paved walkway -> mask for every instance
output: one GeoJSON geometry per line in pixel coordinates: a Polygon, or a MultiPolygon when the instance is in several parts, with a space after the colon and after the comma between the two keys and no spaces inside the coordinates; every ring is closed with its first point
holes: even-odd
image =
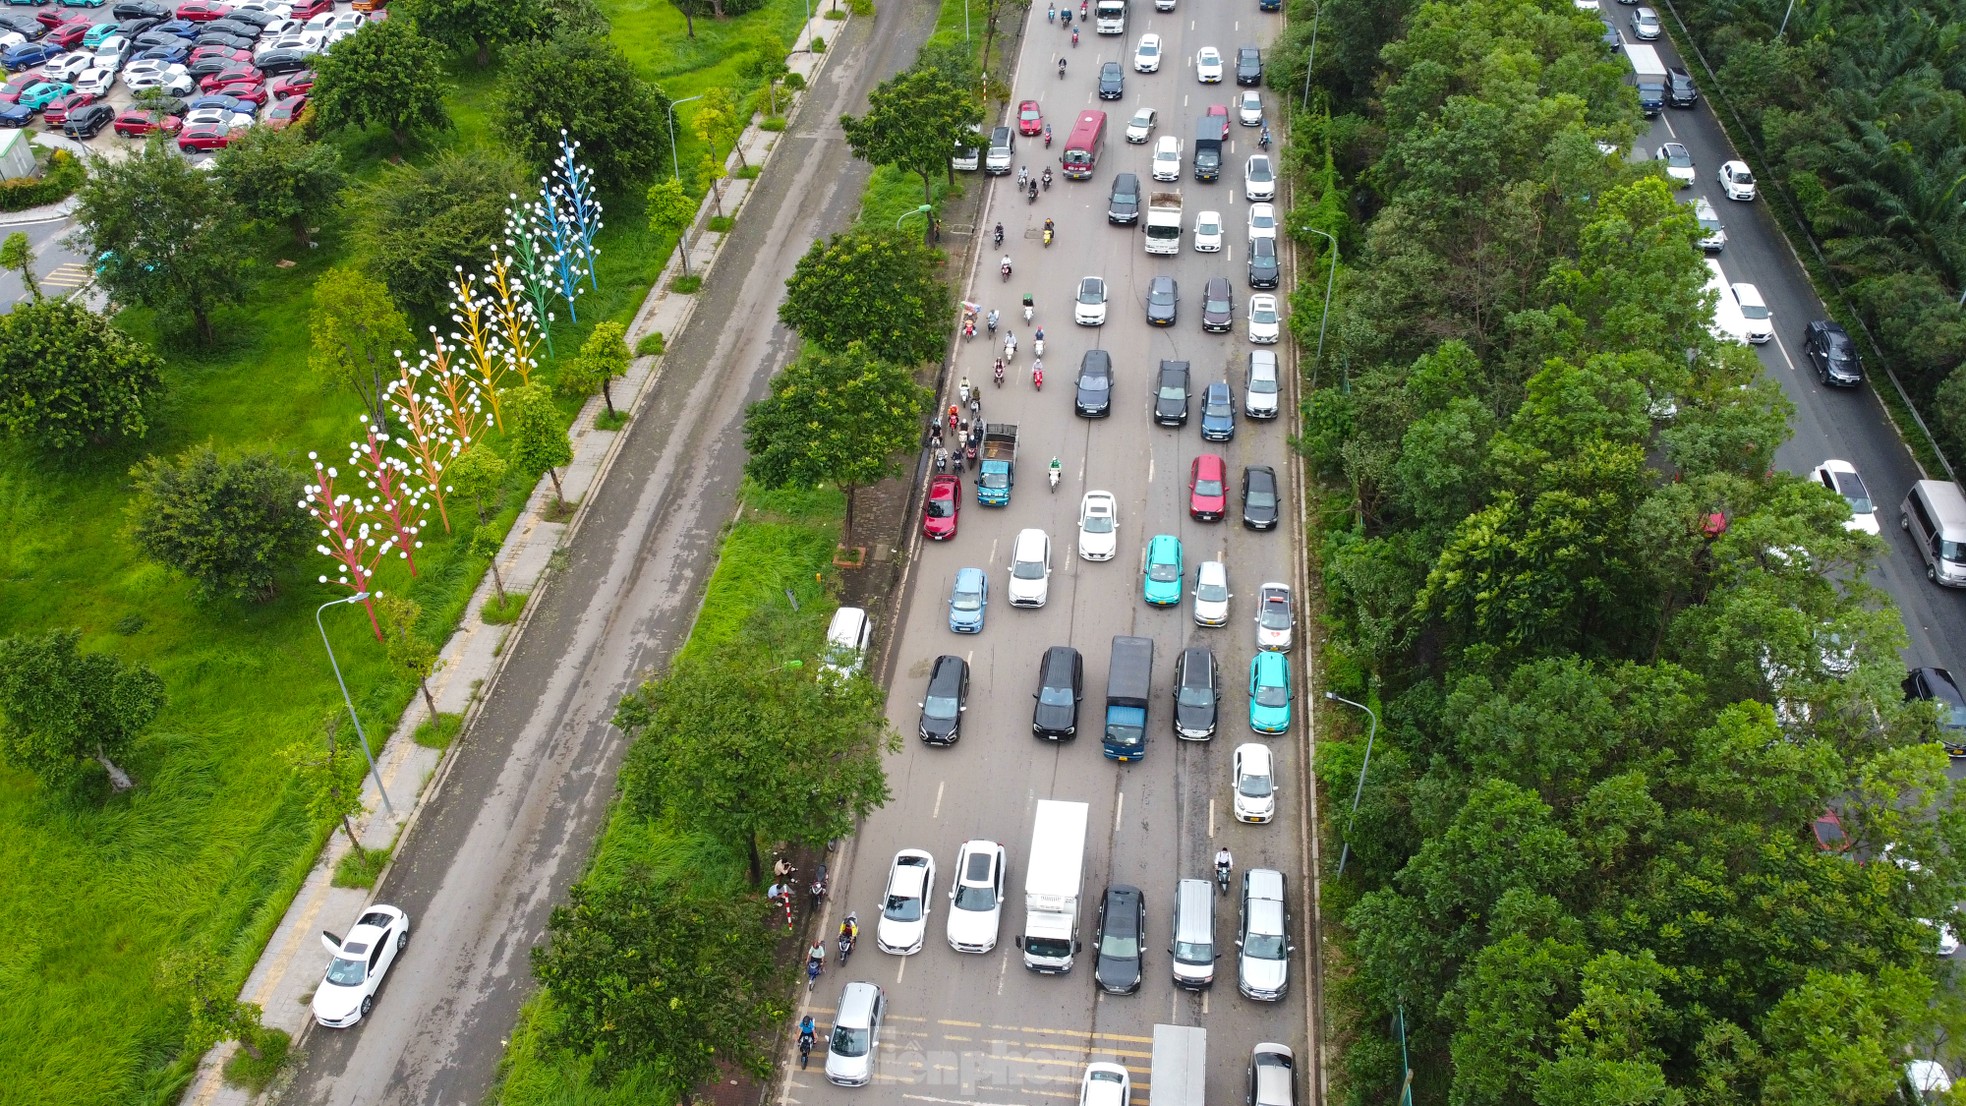
{"type": "MultiPolygon", "coordinates": [[[[349,848],[345,834],[335,834],[286,912],[247,981],[240,998],[261,1005],[265,1024],[299,1037],[310,1022],[307,1002],[327,962],[318,935],[328,929],[343,933],[372,893],[331,886],[333,868],[349,848]]],[[[568,530],[577,525],[598,483],[605,478],[625,434],[594,429],[594,419],[606,410],[598,395],[585,405],[570,429],[575,459],[559,472],[566,499],[582,505],[569,523],[545,522],[542,517],[555,492],[546,478],[540,480],[496,559],[507,592],[536,592],[568,530]]],[[[421,696],[415,696],[376,757],[391,809],[384,810],[373,777],[367,781],[357,832],[367,848],[389,847],[406,834],[454,760],[414,743],[410,735],[430,715],[421,696]]],[[[461,625],[441,650],[441,664],[429,683],[439,712],[465,714],[467,728],[536,607],[531,602],[516,625],[489,626],[478,616],[483,604],[496,598],[494,581],[488,572],[469,602],[461,625]]],[[[666,290],[681,270],[675,252],[628,330],[631,348],[649,332],[661,332],[672,349],[694,312],[696,297],[666,290]]],[[[254,1096],[224,1083],[219,1071],[238,1046],[228,1042],[206,1054],[184,1100],[196,1106],[245,1106],[254,1096]]],[[[689,234],[689,272],[704,277],[715,267],[725,235],[702,229],[715,208],[707,195],[689,234]]],[[[640,357],[613,389],[618,408],[632,412],[642,405],[660,369],[660,359],[640,357]]],[[[816,14],[802,32],[787,65],[809,81],[828,55],[802,52],[807,39],[816,33],[831,43],[844,23],[816,14]]],[[[765,165],[779,136],[753,127],[740,140],[744,158],[751,165],[765,165]]],[[[736,215],[756,183],[733,176],[723,181],[721,204],[724,214],[736,215]]],[[[725,165],[732,172],[739,163],[734,152],[725,165]]]]}

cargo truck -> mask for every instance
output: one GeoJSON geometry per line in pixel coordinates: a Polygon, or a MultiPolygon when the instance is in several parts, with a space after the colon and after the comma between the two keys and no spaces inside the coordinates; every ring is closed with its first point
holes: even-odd
{"type": "Polygon", "coordinates": [[[1646,117],[1655,117],[1661,114],[1665,105],[1667,76],[1666,69],[1653,45],[1633,43],[1623,46],[1630,68],[1629,82],[1636,88],[1641,108],[1646,117]]]}
{"type": "Polygon", "coordinates": [[[1148,1106],[1204,1106],[1204,1086],[1206,1070],[1206,1030],[1200,1027],[1156,1024],[1153,1030],[1148,1106]]]}
{"type": "Polygon", "coordinates": [[[1153,641],[1145,637],[1117,636],[1113,639],[1109,675],[1103,748],[1106,758],[1126,762],[1143,759],[1147,740],[1146,728],[1149,699],[1152,693],[1153,641]]]}
{"type": "Polygon", "coordinates": [[[1174,255],[1180,252],[1183,229],[1182,216],[1182,195],[1178,190],[1151,192],[1145,223],[1145,252],[1149,254],[1174,255]]]}
{"type": "Polygon", "coordinates": [[[1093,11],[1097,33],[1103,35],[1122,35],[1126,33],[1127,19],[1127,0],[1096,0],[1093,11]]]}
{"type": "Polygon", "coordinates": [[[1223,134],[1227,120],[1221,116],[1203,115],[1197,119],[1195,138],[1192,149],[1193,155],[1194,176],[1198,181],[1211,182],[1218,180],[1221,172],[1223,134]]]}
{"type": "Polygon", "coordinates": [[[1018,427],[1014,424],[992,424],[986,425],[979,455],[979,474],[977,488],[978,504],[990,506],[1005,506],[1009,503],[1014,482],[1014,464],[1017,448],[1018,427]]]}
{"type": "Polygon", "coordinates": [[[1026,864],[1025,897],[1026,920],[1017,942],[1027,969],[1046,974],[1069,973],[1079,945],[1075,932],[1082,899],[1083,866],[1089,809],[1086,803],[1040,799],[1036,808],[1031,846],[1026,864]]]}

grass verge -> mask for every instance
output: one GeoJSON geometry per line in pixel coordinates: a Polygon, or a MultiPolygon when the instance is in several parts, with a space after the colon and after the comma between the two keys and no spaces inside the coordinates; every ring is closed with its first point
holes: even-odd
{"type": "Polygon", "coordinates": [[[443,712],[427,718],[416,727],[412,739],[420,746],[441,751],[447,749],[462,727],[462,714],[443,712]]]}
{"type": "Polygon", "coordinates": [[[269,1027],[255,1036],[254,1044],[261,1054],[258,1058],[241,1047],[224,1065],[222,1074],[225,1082],[256,1094],[264,1092],[288,1062],[291,1046],[291,1038],[285,1031],[269,1027]]]}
{"type": "Polygon", "coordinates": [[[502,598],[495,596],[481,607],[480,616],[484,623],[492,625],[504,625],[514,623],[522,612],[529,593],[521,592],[506,592],[502,598]]]}
{"type": "Polygon", "coordinates": [[[333,886],[347,888],[373,888],[376,880],[392,854],[389,848],[371,849],[364,847],[353,847],[337,861],[332,881],[333,886]]]}

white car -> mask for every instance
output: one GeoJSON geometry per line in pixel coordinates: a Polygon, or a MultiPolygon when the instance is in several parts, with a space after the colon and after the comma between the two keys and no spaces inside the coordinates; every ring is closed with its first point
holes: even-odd
{"type": "Polygon", "coordinates": [[[0,33],[0,50],[24,44],[28,41],[24,34],[13,31],[0,33]]]}
{"type": "Polygon", "coordinates": [[[1220,212],[1211,210],[1197,213],[1194,224],[1194,248],[1196,252],[1211,253],[1221,251],[1223,243],[1223,232],[1220,212]]]}
{"type": "Polygon", "coordinates": [[[1103,277],[1088,276],[1081,279],[1074,307],[1074,320],[1077,325],[1088,326],[1102,326],[1106,322],[1108,292],[1103,277]]]}
{"type": "Polygon", "coordinates": [[[1225,625],[1228,621],[1230,593],[1226,567],[1221,561],[1203,561],[1197,568],[1196,583],[1193,593],[1193,620],[1198,626],[1215,627],[1225,625]]]}
{"type": "Polygon", "coordinates": [[[1152,179],[1163,182],[1174,182],[1180,179],[1182,171],[1182,160],[1181,145],[1177,136],[1165,135],[1157,140],[1152,157],[1151,172],[1152,179]]]}
{"type": "Polygon", "coordinates": [[[75,78],[88,71],[94,66],[94,55],[84,51],[71,51],[51,59],[41,67],[41,73],[48,80],[60,82],[72,83],[75,78]]]}
{"type": "Polygon", "coordinates": [[[1246,198],[1253,201],[1270,201],[1274,199],[1276,186],[1274,168],[1268,155],[1256,154],[1249,157],[1246,163],[1244,181],[1246,198]]]}
{"type": "Polygon", "coordinates": [[[1130,1076],[1126,1068],[1120,1064],[1107,1062],[1094,1062],[1088,1064],[1083,1075],[1078,1106],[1128,1106],[1131,1100],[1131,1085],[1130,1076]]]}
{"type": "Polygon", "coordinates": [[[1275,344],[1280,340],[1280,317],[1277,297],[1269,293],[1255,293],[1249,297],[1248,308],[1249,340],[1254,343],[1265,344],[1275,344]]]}
{"type": "Polygon", "coordinates": [[[140,73],[124,73],[124,84],[132,93],[154,89],[176,96],[189,95],[197,85],[182,65],[175,65],[166,70],[140,73]]]}
{"type": "Polygon", "coordinates": [[[1268,746],[1260,743],[1247,743],[1237,747],[1233,754],[1233,814],[1237,821],[1252,823],[1270,823],[1275,813],[1276,789],[1272,754],[1268,746]]]}
{"type": "Polygon", "coordinates": [[[1880,534],[1880,525],[1875,512],[1875,506],[1860,475],[1851,463],[1840,459],[1829,459],[1817,466],[1813,474],[1818,482],[1844,499],[1850,508],[1851,518],[1844,523],[1846,529],[1876,535],[1880,534]]]}
{"type": "Polygon", "coordinates": [[[242,2],[232,5],[233,9],[239,11],[259,11],[283,20],[291,16],[291,5],[283,0],[242,0],[242,2]]]}
{"type": "Polygon", "coordinates": [[[1736,160],[1731,160],[1723,163],[1718,172],[1717,179],[1725,195],[1730,199],[1740,201],[1751,201],[1755,199],[1756,187],[1752,173],[1746,163],[1736,160]]]}
{"type": "Polygon", "coordinates": [[[171,62],[156,58],[147,58],[130,61],[123,71],[125,78],[162,74],[173,70],[185,71],[185,66],[179,63],[171,62]]]}
{"type": "Polygon", "coordinates": [[[1257,648],[1263,650],[1286,651],[1292,647],[1294,631],[1294,616],[1289,585],[1279,582],[1261,584],[1258,597],[1257,632],[1257,648]]]}
{"type": "Polygon", "coordinates": [[[928,852],[917,849],[904,849],[897,853],[892,863],[876,932],[877,945],[882,952],[905,956],[920,952],[924,944],[929,910],[928,895],[935,885],[935,866],[933,858],[928,852]]]}
{"type": "Polygon", "coordinates": [[[393,906],[376,904],[366,907],[345,939],[324,931],[320,940],[333,957],[311,1000],[311,1010],[318,1024],[330,1028],[344,1028],[355,1024],[370,1012],[386,973],[409,942],[410,921],[406,913],[393,906]]]}
{"type": "Polygon", "coordinates": [[[1259,238],[1276,239],[1278,226],[1274,204],[1268,203],[1254,203],[1249,206],[1248,219],[1249,237],[1253,240],[1259,238]]]}
{"type": "Polygon", "coordinates": [[[1655,10],[1649,7],[1638,7],[1633,13],[1630,21],[1634,34],[1639,41],[1646,42],[1657,40],[1662,32],[1662,26],[1655,10]]]}
{"type": "Polygon", "coordinates": [[[972,840],[964,844],[958,852],[955,876],[950,894],[951,908],[947,926],[947,939],[952,949],[960,953],[989,953],[997,944],[1006,880],[1006,849],[1001,843],[985,840],[972,840]]]}
{"type": "Polygon", "coordinates": [[[325,12],[318,14],[306,21],[307,30],[320,33],[325,36],[340,31],[352,32],[361,29],[368,21],[367,15],[359,11],[344,11],[342,12],[325,12]]]}
{"type": "Polygon", "coordinates": [[[326,36],[320,32],[310,31],[300,31],[270,37],[261,41],[255,46],[253,54],[255,63],[275,51],[292,49],[308,54],[319,54],[326,47],[326,36]]]}
{"type": "Polygon", "coordinates": [[[1294,1077],[1294,1053],[1287,1045],[1271,1042],[1263,1042],[1255,1045],[1252,1051],[1248,1075],[1249,1091],[1246,1099],[1251,1106],[1296,1106],[1296,1091],[1294,1077]]]}
{"type": "Polygon", "coordinates": [[[1198,78],[1201,83],[1220,83],[1223,75],[1223,60],[1218,50],[1212,46],[1200,48],[1196,57],[1196,69],[1198,78]]]}
{"type": "Polygon", "coordinates": [[[1159,72],[1162,47],[1160,34],[1150,32],[1142,35],[1138,41],[1133,61],[1134,71],[1142,73],[1150,73],[1159,72]]]}
{"type": "Polygon", "coordinates": [[[1078,547],[1081,559],[1098,562],[1109,561],[1115,557],[1117,546],[1117,498],[1109,491],[1093,490],[1083,495],[1079,515],[1079,530],[1078,547]]]}
{"type": "Polygon", "coordinates": [[[131,51],[131,40],[125,35],[113,35],[104,39],[97,45],[92,65],[96,68],[104,68],[120,71],[125,59],[131,51]]]}
{"type": "Polygon", "coordinates": [[[1050,545],[1048,535],[1041,529],[1029,528],[1019,532],[1013,546],[1008,595],[1010,606],[1042,608],[1046,603],[1048,598],[1048,578],[1050,574],[1050,545]]]}
{"type": "Polygon", "coordinates": [[[72,83],[77,91],[89,93],[100,98],[108,95],[116,80],[116,74],[114,70],[103,68],[95,68],[88,70],[76,78],[72,83]]]}
{"type": "Polygon", "coordinates": [[[205,124],[223,124],[229,129],[236,129],[253,125],[254,121],[253,117],[245,113],[233,112],[223,108],[212,107],[195,109],[184,117],[184,127],[205,124]]]}
{"type": "Polygon", "coordinates": [[[1680,188],[1690,187],[1695,183],[1696,173],[1691,153],[1683,143],[1669,142],[1657,148],[1655,155],[1656,160],[1664,162],[1667,176],[1680,188]]]}
{"type": "Polygon", "coordinates": [[[1124,132],[1126,141],[1130,144],[1144,144],[1148,142],[1157,124],[1157,112],[1151,108],[1139,108],[1129,121],[1124,132]]]}
{"type": "Polygon", "coordinates": [[[1262,104],[1260,94],[1253,90],[1244,90],[1237,95],[1237,112],[1239,121],[1242,126],[1249,127],[1261,126],[1264,121],[1262,104]]]}
{"type": "Polygon", "coordinates": [[[1765,344],[1773,338],[1772,313],[1755,285],[1743,282],[1730,284],[1730,293],[1743,321],[1745,339],[1752,344],[1765,344]]]}

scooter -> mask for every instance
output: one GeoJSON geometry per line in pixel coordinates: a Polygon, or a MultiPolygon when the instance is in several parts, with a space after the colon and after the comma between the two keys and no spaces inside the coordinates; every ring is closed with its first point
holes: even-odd
{"type": "Polygon", "coordinates": [[[1224,895],[1228,893],[1230,881],[1230,866],[1219,863],[1216,867],[1216,881],[1218,885],[1219,892],[1224,895]]]}
{"type": "Polygon", "coordinates": [[[801,1069],[807,1068],[810,1054],[814,1046],[815,1040],[815,1034],[810,1031],[802,1031],[800,1035],[798,1045],[800,1057],[800,1065],[801,1069]]]}
{"type": "Polygon", "coordinates": [[[1075,49],[1079,42],[1079,30],[1075,26],[1072,30],[1071,37],[1072,45],[1075,49]]]}
{"type": "Polygon", "coordinates": [[[1045,147],[1048,148],[1052,145],[1052,131],[1050,125],[1046,123],[1043,133],[1043,142],[1045,147]]]}
{"type": "Polygon", "coordinates": [[[1005,378],[1004,363],[1004,359],[1000,358],[995,362],[994,373],[994,383],[999,389],[1003,386],[1005,378]]]}
{"type": "Polygon", "coordinates": [[[1048,165],[1044,170],[1040,178],[1043,188],[1048,191],[1052,183],[1053,175],[1048,165]]]}
{"type": "Polygon", "coordinates": [[[849,932],[841,934],[838,940],[839,957],[842,967],[846,964],[856,944],[856,939],[854,935],[857,931],[857,913],[849,913],[844,920],[850,928],[849,932]]]}
{"type": "Polygon", "coordinates": [[[1006,364],[1013,363],[1016,351],[1016,340],[1014,335],[1007,335],[1005,340],[1004,349],[1004,357],[1003,359],[1006,364]]]}
{"type": "Polygon", "coordinates": [[[1058,74],[1061,79],[1065,78],[1067,67],[1066,59],[1060,57],[1058,64],[1058,74]]]}
{"type": "Polygon", "coordinates": [[[1004,230],[1002,224],[998,223],[995,227],[994,234],[994,242],[996,247],[1000,248],[1004,240],[1004,230]]]}
{"type": "Polygon", "coordinates": [[[1034,390],[1041,391],[1043,380],[1043,369],[1041,360],[1034,358],[1032,376],[1034,386],[1034,390]]]}
{"type": "Polygon", "coordinates": [[[964,320],[963,333],[965,340],[973,339],[976,334],[976,328],[974,316],[966,316],[964,320]]]}
{"type": "Polygon", "coordinates": [[[1049,484],[1052,492],[1055,493],[1061,481],[1062,470],[1058,462],[1054,459],[1048,473],[1049,484]]]}
{"type": "Polygon", "coordinates": [[[1038,196],[1040,188],[1039,183],[1035,178],[1028,184],[1028,202],[1034,204],[1038,196]]]}
{"type": "Polygon", "coordinates": [[[1006,282],[1009,280],[1012,272],[1012,266],[1007,260],[1000,265],[1000,275],[1002,280],[1006,282]]]}
{"type": "Polygon", "coordinates": [[[1033,347],[1034,356],[1041,357],[1044,351],[1044,346],[1045,340],[1043,334],[1042,328],[1039,328],[1034,338],[1033,347]]]}
{"type": "Polygon", "coordinates": [[[993,337],[997,330],[1000,319],[997,311],[993,308],[988,314],[986,318],[986,324],[989,331],[993,337]]]}
{"type": "Polygon", "coordinates": [[[1054,236],[1054,232],[1052,228],[1046,227],[1043,232],[1042,239],[1043,246],[1047,247],[1052,243],[1054,236]]]}
{"type": "Polygon", "coordinates": [[[818,866],[815,877],[809,885],[810,907],[815,914],[819,909],[828,889],[828,874],[826,864],[822,861],[818,866]]]}
{"type": "Polygon", "coordinates": [[[1264,126],[1259,137],[1259,147],[1266,149],[1270,146],[1271,142],[1270,132],[1268,127],[1264,126]]]}
{"type": "Polygon", "coordinates": [[[823,973],[823,959],[809,956],[806,965],[806,970],[808,977],[808,989],[810,993],[815,987],[817,978],[823,973]]]}
{"type": "Polygon", "coordinates": [[[1034,316],[1034,300],[1032,296],[1028,294],[1024,296],[1022,301],[1025,321],[1030,322],[1034,316]]]}

